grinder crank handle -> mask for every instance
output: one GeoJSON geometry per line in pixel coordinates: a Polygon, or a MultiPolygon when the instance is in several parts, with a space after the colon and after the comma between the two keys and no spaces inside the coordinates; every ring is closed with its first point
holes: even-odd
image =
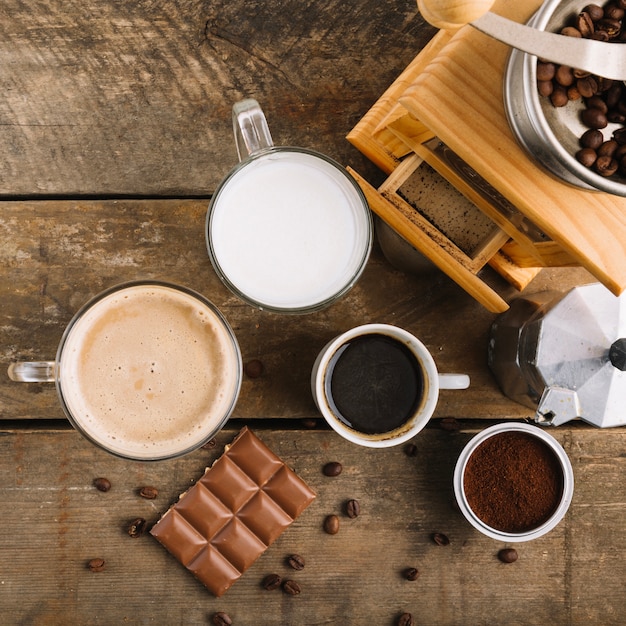
{"type": "Polygon", "coordinates": [[[432,25],[440,29],[456,29],[477,19],[490,10],[496,0],[417,0],[417,5],[420,12],[424,18],[432,25]]]}

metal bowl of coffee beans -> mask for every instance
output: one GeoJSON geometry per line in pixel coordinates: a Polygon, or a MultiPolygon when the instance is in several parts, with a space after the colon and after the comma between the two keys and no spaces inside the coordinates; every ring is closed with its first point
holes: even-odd
{"type": "MultiPolygon", "coordinates": [[[[563,181],[584,189],[607,192],[615,195],[626,196],[626,85],[572,68],[551,63],[517,50],[512,50],[504,74],[504,105],[509,124],[519,143],[548,170],[563,181]]],[[[617,45],[626,43],[626,0],[613,0],[592,4],[587,0],[547,0],[529,21],[528,25],[538,29],[569,36],[597,39],[617,45]]]]}

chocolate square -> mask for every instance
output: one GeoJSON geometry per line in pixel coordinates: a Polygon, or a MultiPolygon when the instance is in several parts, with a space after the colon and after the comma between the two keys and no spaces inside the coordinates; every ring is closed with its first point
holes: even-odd
{"type": "Polygon", "coordinates": [[[191,572],[217,597],[221,596],[313,501],[315,494],[302,480],[251,431],[244,427],[223,454],[188,491],[181,495],[179,501],[171,506],[149,532],[183,565],[191,572]]]}

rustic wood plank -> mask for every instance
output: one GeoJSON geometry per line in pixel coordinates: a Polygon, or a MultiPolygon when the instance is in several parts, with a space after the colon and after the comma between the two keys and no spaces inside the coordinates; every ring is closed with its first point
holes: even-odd
{"type": "MultiPolygon", "coordinates": [[[[53,385],[13,384],[6,375],[6,366],[13,360],[53,359],[65,326],[79,306],[108,286],[141,278],[156,278],[180,283],[204,293],[224,312],[239,339],[244,359],[261,358],[266,374],[255,380],[245,379],[235,417],[314,417],[318,415],[310,395],[309,376],[314,359],[326,342],[341,332],[362,323],[385,322],[402,326],[416,334],[430,349],[441,372],[461,371],[471,375],[471,388],[465,392],[443,392],[435,415],[474,418],[528,417],[529,410],[502,396],[485,363],[489,328],[495,318],[441,272],[410,276],[394,269],[376,249],[358,285],[343,299],[321,313],[294,317],[258,311],[242,303],[223,286],[209,263],[203,235],[207,200],[10,202],[0,204],[0,308],[0,419],[63,417],[53,385]]],[[[594,281],[584,270],[577,269],[546,270],[527,289],[565,289],[576,284],[594,281]]],[[[516,292],[503,281],[498,290],[512,296],[516,292]]]]}
{"type": "Polygon", "coordinates": [[[149,535],[132,540],[125,532],[129,521],[139,516],[153,523],[220,453],[238,430],[231,426],[218,435],[218,446],[175,461],[147,464],[122,461],[96,449],[74,432],[1,432],[0,440],[3,531],[0,537],[0,599],[4,623],[52,624],[147,623],[208,623],[215,610],[227,611],[236,625],[305,624],[394,624],[399,613],[410,610],[420,623],[445,625],[501,623],[535,625],[621,624],[626,607],[622,584],[626,571],[622,556],[626,548],[623,521],[626,492],[623,470],[626,430],[601,431],[588,428],[559,428],[551,431],[565,447],[573,463],[576,485],[572,505],[563,522],[547,536],[517,546],[519,560],[510,566],[500,563],[495,555],[505,544],[486,538],[472,528],[452,505],[451,477],[458,452],[476,431],[447,432],[429,428],[416,438],[417,456],[408,458],[401,449],[367,450],[348,444],[332,432],[258,429],[256,433],[306,480],[318,495],[314,503],[221,599],[215,599],[149,535]],[[304,590],[296,598],[260,589],[261,578],[272,571],[296,579],[304,590]],[[322,521],[329,512],[340,515],[340,532],[332,537],[323,533],[322,521]],[[351,497],[360,500],[362,515],[351,521],[342,512],[342,504],[351,497]],[[285,566],[284,559],[295,551],[306,559],[305,569],[296,573],[285,566]],[[345,469],[336,479],[322,476],[323,463],[340,460],[345,469]],[[147,483],[159,489],[158,499],[149,502],[136,496],[136,490],[147,483]],[[96,492],[91,483],[96,476],[107,476],[114,487],[107,493],[96,492]],[[107,569],[97,574],[85,570],[88,559],[104,557],[107,569]],[[431,532],[445,532],[452,542],[446,548],[435,545],[430,538],[431,532]],[[403,580],[402,571],[413,565],[422,573],[416,582],[403,580]]]}
{"type": "Polygon", "coordinates": [[[277,143],[314,147],[341,161],[368,167],[366,162],[345,140],[346,134],[435,32],[419,15],[414,0],[395,0],[391,3],[283,0],[252,2],[185,0],[123,2],[86,0],[5,0],[0,6],[0,154],[0,195],[72,194],[177,196],[209,194],[236,160],[230,117],[231,104],[243,97],[257,97],[265,110],[277,143]]]}

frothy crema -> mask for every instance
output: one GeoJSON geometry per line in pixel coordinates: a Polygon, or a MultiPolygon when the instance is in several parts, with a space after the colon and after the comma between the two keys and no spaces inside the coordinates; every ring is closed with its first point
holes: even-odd
{"type": "Polygon", "coordinates": [[[278,148],[244,161],[220,187],[209,209],[208,232],[209,250],[216,269],[236,292],[263,308],[286,310],[315,307],[346,291],[358,278],[367,260],[371,245],[371,219],[367,205],[356,185],[343,170],[324,158],[295,149],[278,148]]]}
{"type": "Polygon", "coordinates": [[[232,410],[240,385],[241,358],[236,342],[225,322],[210,306],[191,294],[163,284],[135,284],[111,293],[98,300],[76,319],[68,331],[59,360],[59,389],[65,404],[79,429],[92,440],[113,453],[136,459],[154,459],[172,457],[197,447],[219,429],[232,410]]]}

